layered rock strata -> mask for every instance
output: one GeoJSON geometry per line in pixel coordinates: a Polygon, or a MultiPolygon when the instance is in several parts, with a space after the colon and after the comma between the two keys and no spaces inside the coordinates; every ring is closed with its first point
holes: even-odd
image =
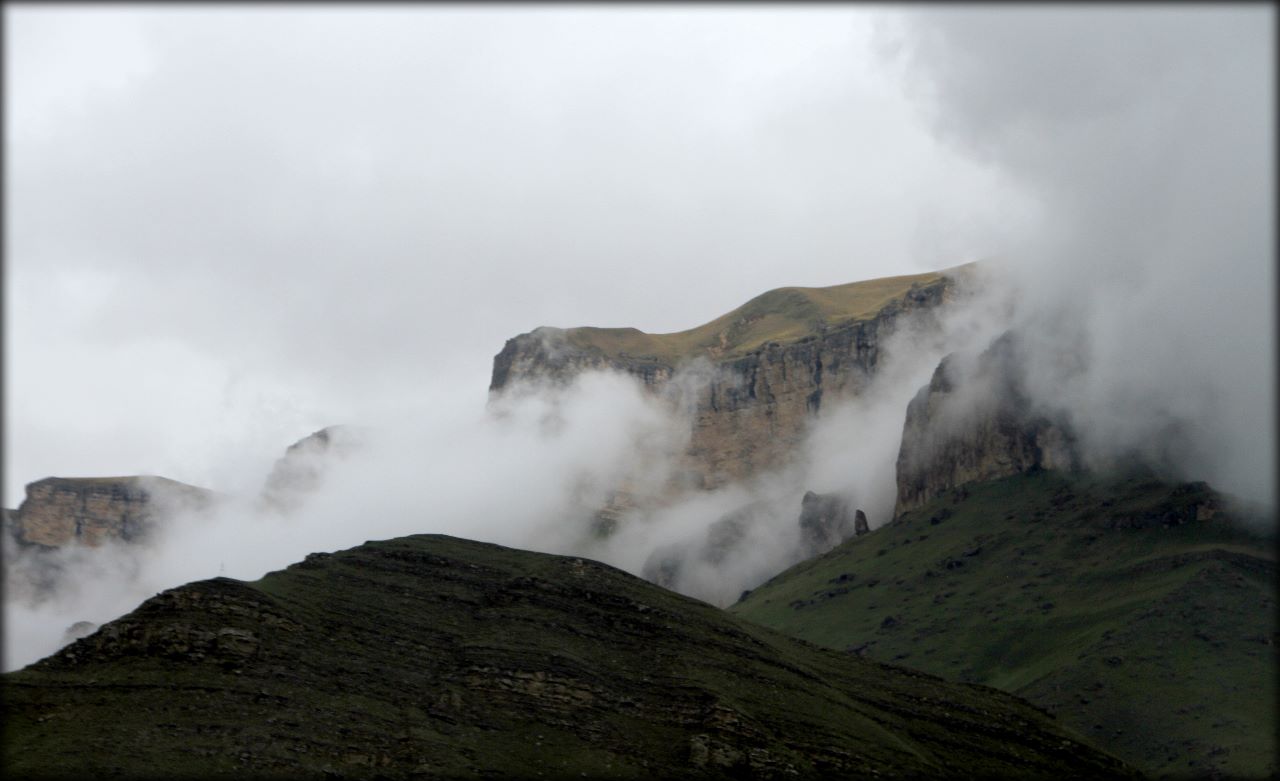
{"type": "Polygon", "coordinates": [[[55,548],[74,543],[95,547],[111,540],[135,542],[145,538],[158,520],[175,513],[206,508],[215,496],[208,490],[156,476],[130,476],[106,478],[46,478],[26,486],[26,497],[12,517],[9,527],[12,538],[19,544],[55,548]]]}

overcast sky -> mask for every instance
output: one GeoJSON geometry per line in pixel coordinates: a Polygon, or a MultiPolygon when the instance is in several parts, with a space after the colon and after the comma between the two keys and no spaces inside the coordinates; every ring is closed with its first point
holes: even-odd
{"type": "MultiPolygon", "coordinates": [[[[1186,194],[1201,180],[1244,216],[1208,222],[1186,259],[1168,265],[1162,292],[1237,317],[1231,367],[1246,366],[1251,403],[1269,402],[1272,322],[1269,210],[1273,155],[1272,11],[1261,6],[1166,23],[1081,5],[1036,18],[998,10],[958,17],[914,7],[476,7],[26,6],[6,4],[5,506],[17,506],[24,483],[50,475],[153,474],[229,490],[299,437],[329,423],[389,420],[434,403],[483,407],[492,357],[509,337],[541,325],[633,326],[656,333],[694,327],[775,286],[833,284],[1024,252],[1026,272],[1087,295],[1089,278],[1122,286],[1151,271],[1149,245],[1142,265],[1112,263],[1152,229],[1201,212],[1200,201],[1152,202],[1143,193],[1186,194]],[[1181,125],[1205,97],[1216,121],[1202,127],[1181,125]],[[1204,259],[1226,234],[1244,235],[1237,252],[1204,259]],[[1212,137],[1221,160],[1176,139],[1212,137]],[[1206,279],[1226,279],[1209,301],[1195,299],[1206,279]],[[1048,225],[1074,240],[1028,241],[1048,225]],[[1189,150],[1203,168],[1165,170],[1189,150]],[[1060,255],[1101,249],[1078,269],[1060,255]]],[[[1221,333],[1202,329],[1195,349],[1210,356],[1221,333]]]]}

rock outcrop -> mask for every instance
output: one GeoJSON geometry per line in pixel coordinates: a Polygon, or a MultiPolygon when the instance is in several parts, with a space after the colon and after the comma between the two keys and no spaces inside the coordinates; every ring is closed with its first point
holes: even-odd
{"type": "Polygon", "coordinates": [[[82,620],[76,622],[68,627],[64,632],[61,644],[59,645],[64,646],[81,638],[86,637],[96,631],[98,625],[92,622],[82,620]]]}
{"type": "Polygon", "coordinates": [[[928,316],[951,295],[956,277],[954,271],[875,280],[827,288],[786,288],[767,292],[721,318],[686,332],[652,335],[634,329],[574,328],[540,328],[509,340],[494,361],[490,392],[499,393],[524,380],[565,382],[584,371],[609,368],[636,376],[652,391],[670,397],[689,417],[692,434],[681,473],[684,484],[709,490],[784,464],[800,444],[807,423],[829,399],[858,393],[876,371],[885,339],[908,313],[928,316]]]}
{"type": "Polygon", "coordinates": [[[95,547],[109,540],[136,542],[145,538],[156,522],[175,513],[206,508],[215,496],[208,490],[156,476],[129,476],[102,478],[47,478],[27,485],[25,499],[13,515],[9,525],[12,538],[20,545],[55,548],[74,543],[95,547]]]}
{"type": "MultiPolygon", "coordinates": [[[[738,558],[754,544],[778,545],[781,538],[771,534],[758,535],[759,527],[773,523],[775,519],[790,513],[775,502],[762,500],[744,506],[724,515],[706,527],[702,537],[671,544],[655,550],[642,567],[641,576],[652,583],[687,594],[689,570],[696,566],[719,567],[731,559],[738,558]]],[[[835,494],[820,494],[810,491],[803,495],[793,538],[799,541],[789,548],[780,550],[775,562],[777,568],[784,568],[826,552],[852,537],[867,533],[869,529],[865,512],[853,507],[846,498],[835,494]]],[[[745,585],[753,586],[766,577],[745,585]]]]}
{"type": "Polygon", "coordinates": [[[277,460],[266,480],[262,492],[262,500],[265,504],[278,510],[292,510],[300,504],[304,496],[318,487],[323,478],[329,459],[345,457],[360,449],[363,433],[352,426],[334,425],[319,430],[290,445],[283,456],[277,460]]]}
{"type": "Polygon", "coordinates": [[[975,359],[955,353],[944,358],[925,387],[921,388],[908,407],[896,468],[898,492],[895,517],[966,483],[991,480],[1040,469],[1074,469],[1079,463],[1074,436],[1062,417],[1037,408],[1027,395],[1021,373],[1020,346],[1016,335],[1008,331],[975,359]]]}
{"type": "Polygon", "coordinates": [[[799,524],[801,532],[802,560],[828,551],[851,537],[867,533],[869,529],[866,516],[862,510],[853,508],[843,496],[832,494],[820,494],[810,491],[803,496],[799,524]]]}

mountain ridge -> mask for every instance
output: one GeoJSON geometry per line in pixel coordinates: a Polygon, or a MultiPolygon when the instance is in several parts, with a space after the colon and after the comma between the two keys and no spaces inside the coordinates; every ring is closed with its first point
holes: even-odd
{"type": "Polygon", "coordinates": [[[168,590],[41,662],[6,676],[5,769],[23,775],[115,772],[187,776],[325,773],[339,777],[571,776],[652,777],[828,777],[832,775],[1055,777],[1064,773],[1133,778],[1132,771],[1015,697],[826,651],[743,621],[594,561],[529,552],[436,535],[413,535],[308,558],[251,584],[220,577],[168,590]]]}
{"type": "MultiPolygon", "coordinates": [[[[664,333],[649,333],[633,327],[582,326],[567,328],[543,326],[509,340],[508,344],[523,337],[562,341],[569,347],[599,356],[661,365],[674,370],[680,364],[701,357],[717,362],[742,357],[773,342],[783,344],[813,336],[816,332],[874,318],[888,307],[901,302],[906,294],[915,289],[962,277],[972,272],[974,262],[936,271],[871,279],[823,287],[786,286],[767,291],[715,319],[686,330],[664,333]]],[[[497,360],[490,389],[500,389],[511,381],[505,367],[497,360]]]]}

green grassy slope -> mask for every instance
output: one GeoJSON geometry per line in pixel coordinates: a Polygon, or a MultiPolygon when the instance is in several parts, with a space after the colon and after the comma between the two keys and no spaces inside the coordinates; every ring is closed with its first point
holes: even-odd
{"type": "Polygon", "coordinates": [[[1276,772],[1275,540],[1256,536],[1215,518],[1165,527],[1160,519],[1191,515],[1211,494],[1202,483],[1176,488],[1142,477],[1109,481],[1090,476],[1043,472],[967,487],[779,575],[730,609],[733,613],[800,638],[963,681],[983,683],[1027,697],[1108,750],[1154,776],[1217,772],[1256,777],[1276,772]]]}
{"type": "Polygon", "coordinates": [[[726,359],[743,355],[769,342],[785,342],[811,335],[817,325],[831,326],[874,317],[893,301],[900,300],[911,288],[939,282],[946,276],[964,272],[968,265],[942,271],[875,279],[822,288],[790,287],[776,289],[757,296],[738,308],[706,324],[684,331],[665,334],[649,334],[633,328],[606,328],[586,327],[566,329],[564,335],[570,344],[580,349],[597,350],[607,355],[641,357],[672,365],[683,359],[704,356],[726,359]]]}
{"type": "Polygon", "coordinates": [[[170,590],[44,661],[3,677],[5,770],[8,777],[78,777],[291,776],[422,778],[467,776],[548,777],[1032,777],[1127,775],[1129,771],[1026,703],[1009,695],[817,648],[667,591],[603,564],[420,534],[317,556],[251,584],[218,577],[170,590]]]}

